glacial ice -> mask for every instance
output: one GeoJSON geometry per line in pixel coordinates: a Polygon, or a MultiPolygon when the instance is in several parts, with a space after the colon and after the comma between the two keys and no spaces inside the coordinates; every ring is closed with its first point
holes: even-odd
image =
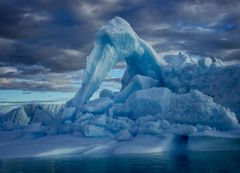
{"type": "MultiPolygon", "coordinates": [[[[183,136],[188,136],[189,142],[186,147],[190,150],[232,150],[240,150],[240,127],[239,123],[240,115],[240,64],[229,65],[214,57],[201,57],[189,55],[182,53],[160,57],[151,46],[139,37],[125,20],[120,17],[116,17],[100,28],[96,36],[94,48],[87,58],[87,64],[81,88],[74,97],[64,105],[25,105],[11,111],[1,117],[0,126],[0,141],[5,138],[7,142],[0,143],[0,156],[9,156],[6,151],[11,151],[8,147],[15,146],[19,136],[25,136],[19,141],[27,146],[33,145],[36,151],[32,151],[27,155],[42,156],[56,154],[77,152],[82,154],[91,153],[144,153],[165,151],[178,146],[176,142],[183,136]],[[100,93],[99,98],[89,100],[106,76],[116,63],[122,60],[126,61],[127,66],[121,81],[122,87],[119,92],[113,92],[104,88],[100,93]],[[215,138],[220,138],[229,142],[225,147],[215,138]],[[46,143],[47,147],[38,147],[46,143]],[[196,147],[198,141],[200,145],[196,147]],[[206,147],[209,143],[210,148],[206,147]]],[[[26,156],[19,151],[14,150],[17,156],[26,156]]]]}
{"type": "Polygon", "coordinates": [[[147,89],[148,88],[157,87],[159,85],[159,81],[157,80],[152,79],[151,77],[137,75],[135,76],[134,76],[132,80],[126,85],[124,89],[123,89],[118,93],[114,96],[114,102],[117,103],[121,103],[126,101],[127,97],[131,95],[133,93],[139,90],[147,89]]]}
{"type": "Polygon", "coordinates": [[[29,105],[24,105],[12,110],[4,115],[5,121],[9,121],[12,122],[17,125],[24,126],[28,125],[31,122],[38,122],[47,123],[56,117],[59,113],[63,106],[64,105],[45,104],[27,104],[29,105]]]}
{"type": "Polygon", "coordinates": [[[115,108],[114,114],[119,115],[124,115],[129,117],[132,119],[136,119],[142,116],[150,115],[154,115],[159,119],[164,119],[174,123],[179,123],[195,125],[206,125],[218,129],[222,130],[233,129],[238,128],[238,121],[234,113],[217,104],[213,102],[212,98],[207,96],[196,90],[193,90],[186,94],[178,94],[172,93],[169,89],[165,88],[151,88],[147,89],[138,91],[130,96],[125,103],[115,108]]]}
{"type": "MultiPolygon", "coordinates": [[[[67,105],[72,106],[77,106],[86,102],[99,87],[101,83],[108,73],[114,66],[118,62],[125,59],[128,66],[123,78],[123,86],[127,85],[131,80],[134,76],[138,74],[151,77],[161,82],[161,65],[158,59],[157,53],[153,49],[151,46],[144,41],[135,33],[131,27],[126,21],[119,17],[116,17],[113,19],[104,26],[102,26],[97,34],[95,43],[94,48],[90,54],[87,58],[87,67],[86,67],[82,86],[74,98],[67,103],[67,105]]],[[[162,59],[163,63],[165,61],[162,59]]]]}
{"type": "Polygon", "coordinates": [[[59,119],[60,118],[63,120],[71,120],[72,119],[74,114],[76,111],[76,107],[64,107],[60,114],[60,115],[59,119]]]}
{"type": "Polygon", "coordinates": [[[133,138],[132,134],[130,133],[128,129],[124,129],[120,131],[116,134],[116,137],[118,141],[127,141],[133,138]]]}
{"type": "Polygon", "coordinates": [[[105,135],[105,129],[103,127],[94,125],[86,125],[84,129],[84,135],[87,137],[104,137],[105,135]]]}
{"type": "Polygon", "coordinates": [[[234,112],[240,120],[240,94],[239,90],[240,86],[240,64],[232,64],[228,65],[223,63],[221,60],[214,58],[203,58],[191,57],[188,55],[180,53],[179,55],[170,55],[163,57],[168,61],[168,65],[162,67],[162,74],[166,87],[177,93],[186,93],[193,89],[199,90],[201,92],[213,98],[214,102],[215,102],[229,109],[234,112]]]}
{"type": "Polygon", "coordinates": [[[84,112],[98,113],[102,113],[107,110],[107,109],[113,105],[113,100],[108,97],[103,97],[96,99],[92,101],[90,101],[87,103],[81,106],[80,105],[80,109],[84,112]]]}
{"type": "Polygon", "coordinates": [[[103,89],[100,93],[99,95],[100,99],[102,97],[106,97],[113,98],[115,94],[114,93],[113,91],[107,89],[103,89]]]}

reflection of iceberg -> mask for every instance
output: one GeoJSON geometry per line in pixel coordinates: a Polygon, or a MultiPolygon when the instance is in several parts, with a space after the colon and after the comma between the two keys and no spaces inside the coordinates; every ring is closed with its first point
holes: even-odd
{"type": "MultiPolygon", "coordinates": [[[[232,65],[226,65],[218,59],[193,57],[180,53],[176,55],[168,55],[164,57],[159,57],[152,47],[140,38],[123,18],[116,17],[100,29],[97,35],[94,48],[88,57],[83,84],[75,97],[62,106],[48,105],[27,105],[14,110],[6,114],[1,126],[2,130],[19,129],[29,139],[36,139],[40,136],[49,141],[54,140],[50,135],[59,134],[54,138],[60,138],[63,133],[77,136],[77,144],[70,150],[66,149],[65,145],[60,148],[51,148],[53,151],[75,151],[74,147],[81,147],[81,153],[114,152],[119,153],[130,152],[158,152],[180,146],[175,144],[180,135],[187,136],[188,142],[184,143],[188,149],[199,150],[216,149],[211,145],[221,143],[216,139],[232,140],[227,146],[220,149],[240,149],[239,121],[240,115],[240,69],[238,64],[232,65]],[[106,76],[116,63],[122,60],[126,60],[127,68],[121,80],[122,90],[116,93],[106,90],[101,91],[99,98],[89,101],[89,99],[98,88],[106,76]],[[87,148],[88,144],[83,144],[79,141],[92,141],[92,149],[87,148]],[[206,141],[204,145],[195,146],[198,142],[206,141]]],[[[44,149],[44,153],[55,153],[44,149]]]]}

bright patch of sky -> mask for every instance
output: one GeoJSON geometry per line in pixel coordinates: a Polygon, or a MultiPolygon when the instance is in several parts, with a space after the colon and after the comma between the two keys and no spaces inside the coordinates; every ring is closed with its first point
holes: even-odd
{"type": "MultiPolygon", "coordinates": [[[[0,90],[0,113],[5,112],[11,109],[24,104],[34,103],[55,104],[60,104],[64,103],[70,99],[75,95],[75,92],[67,92],[47,91],[32,91],[12,90],[0,90]]],[[[107,80],[103,82],[98,91],[94,94],[93,98],[94,98],[98,97],[99,93],[102,89],[108,89],[114,91],[119,91],[121,88],[121,83],[115,79],[119,79],[123,76],[124,70],[125,69],[112,69],[106,78],[107,80]]]]}
{"type": "Polygon", "coordinates": [[[0,113],[3,112],[5,112],[19,106],[24,104],[37,103],[51,104],[52,103],[57,104],[61,104],[65,102],[75,95],[75,93],[73,92],[58,92],[48,91],[44,92],[36,91],[29,91],[11,90],[0,90],[0,113]]]}

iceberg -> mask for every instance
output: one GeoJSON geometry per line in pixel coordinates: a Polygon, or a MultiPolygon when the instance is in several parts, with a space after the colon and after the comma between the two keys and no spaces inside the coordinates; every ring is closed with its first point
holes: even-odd
{"type": "Polygon", "coordinates": [[[107,97],[101,97],[101,98],[93,100],[94,101],[89,101],[89,102],[81,106],[80,107],[81,111],[84,112],[98,113],[102,113],[107,110],[109,110],[107,109],[113,105],[113,100],[111,98],[107,97]]]}
{"type": "Polygon", "coordinates": [[[173,93],[167,88],[151,88],[138,91],[133,94],[129,97],[125,103],[116,108],[115,114],[119,115],[124,114],[132,119],[136,119],[142,116],[150,115],[154,115],[158,118],[168,120],[169,122],[190,124],[193,125],[206,125],[217,129],[224,130],[238,128],[238,121],[234,113],[217,104],[213,102],[212,98],[207,96],[196,90],[192,90],[186,94],[177,94],[173,93]]]}
{"type": "Polygon", "coordinates": [[[179,149],[199,151],[220,150],[240,150],[240,127],[239,123],[240,117],[240,64],[227,64],[218,59],[211,57],[201,57],[184,54],[159,56],[150,45],[139,37],[125,20],[116,16],[105,25],[101,27],[96,36],[94,47],[87,59],[87,63],[82,84],[79,90],[73,98],[63,105],[38,105],[34,104],[24,105],[5,114],[0,116],[0,157],[11,157],[8,152],[14,151],[13,157],[45,156],[76,153],[81,154],[90,154],[103,153],[107,154],[118,153],[152,153],[179,149]],[[100,92],[99,98],[90,99],[110,71],[120,61],[125,61],[127,66],[121,81],[122,87],[120,91],[116,92],[105,89],[100,92]],[[222,145],[224,140],[227,145],[222,145]]]}
{"type": "Polygon", "coordinates": [[[105,135],[105,129],[103,127],[92,125],[86,125],[84,131],[84,135],[87,137],[104,137],[105,135]]]}
{"type": "Polygon", "coordinates": [[[84,76],[83,83],[80,89],[73,99],[72,99],[66,104],[69,106],[77,106],[86,102],[87,102],[92,95],[99,87],[101,83],[106,76],[116,63],[122,60],[126,60],[127,65],[127,69],[122,80],[123,87],[127,85],[131,80],[137,74],[151,77],[159,80],[157,81],[164,82],[161,79],[161,63],[164,64],[165,62],[162,58],[162,63],[158,59],[159,57],[152,47],[143,40],[136,34],[128,23],[123,19],[119,17],[116,17],[113,19],[104,26],[100,28],[99,32],[97,34],[95,43],[94,48],[90,54],[87,58],[87,65],[84,76]]]}
{"type": "Polygon", "coordinates": [[[178,55],[168,55],[163,58],[169,63],[162,68],[162,74],[166,87],[177,93],[186,93],[193,89],[196,89],[208,96],[212,97],[215,102],[230,109],[234,112],[240,120],[240,105],[239,107],[240,99],[240,94],[239,90],[240,86],[240,64],[224,64],[221,60],[214,58],[203,58],[191,57],[188,55],[181,53],[178,55]]]}
{"type": "Polygon", "coordinates": [[[64,105],[46,104],[27,104],[29,105],[24,105],[9,112],[4,115],[4,120],[7,121],[13,122],[14,124],[22,126],[25,126],[29,124],[33,121],[34,122],[51,123],[51,119],[52,121],[58,114],[61,110],[63,106],[64,105]]]}
{"type": "Polygon", "coordinates": [[[114,96],[114,102],[117,103],[121,103],[126,101],[127,97],[131,95],[133,93],[139,90],[141,90],[145,89],[159,86],[159,81],[157,80],[155,80],[149,77],[145,76],[135,75],[129,84],[126,86],[118,93],[114,96]]]}

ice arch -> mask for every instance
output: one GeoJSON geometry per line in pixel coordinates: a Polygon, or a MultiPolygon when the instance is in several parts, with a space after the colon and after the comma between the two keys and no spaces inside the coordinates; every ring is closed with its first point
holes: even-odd
{"type": "Polygon", "coordinates": [[[122,84],[123,88],[130,81],[132,77],[138,74],[151,77],[160,81],[163,86],[163,81],[161,75],[161,66],[166,63],[163,59],[158,58],[157,54],[152,47],[139,37],[133,30],[129,23],[123,19],[119,17],[115,17],[104,26],[101,27],[96,36],[96,39],[94,47],[90,54],[87,58],[87,65],[86,67],[82,86],[73,99],[72,99],[66,104],[69,106],[76,106],[85,103],[99,87],[101,83],[108,73],[118,61],[125,60],[127,65],[127,68],[122,79],[122,84]]]}

